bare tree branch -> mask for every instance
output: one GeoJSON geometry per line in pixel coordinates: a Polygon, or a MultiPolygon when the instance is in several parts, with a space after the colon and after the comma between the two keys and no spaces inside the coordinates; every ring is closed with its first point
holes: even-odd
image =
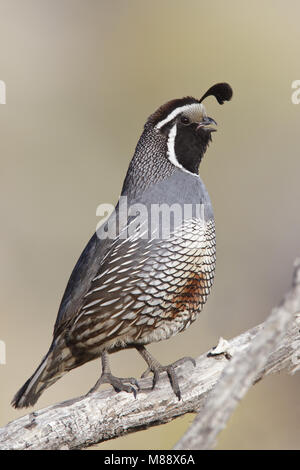
{"type": "Polygon", "coordinates": [[[299,318],[294,314],[300,310],[300,262],[296,267],[292,289],[283,302],[266,322],[238,336],[229,342],[230,349],[234,351],[234,357],[230,362],[223,356],[209,357],[205,354],[197,358],[197,364],[195,368],[188,362],[176,369],[182,390],[182,400],[178,401],[171,389],[165,374],[160,380],[155,390],[151,391],[151,379],[144,379],[139,382],[143,390],[139,392],[136,399],[131,395],[124,392],[117,394],[112,391],[97,392],[91,396],[60,403],[27,415],[12,422],[0,430],[0,449],[71,449],[82,448],[132,432],[165,423],[183,414],[202,411],[191,430],[192,435],[199,427],[199,420],[203,420],[200,426],[200,441],[190,441],[189,431],[177,445],[176,449],[189,448],[207,448],[214,444],[216,435],[223,427],[239,399],[243,396],[254,381],[262,378],[267,374],[276,372],[284,369],[297,370],[300,362],[300,349],[299,318]],[[210,401],[215,408],[215,414],[209,415],[208,407],[210,401]],[[233,380],[237,373],[239,380],[233,380]],[[222,375],[222,380],[215,386],[222,375]],[[215,424],[211,425],[212,418],[215,424]]]}

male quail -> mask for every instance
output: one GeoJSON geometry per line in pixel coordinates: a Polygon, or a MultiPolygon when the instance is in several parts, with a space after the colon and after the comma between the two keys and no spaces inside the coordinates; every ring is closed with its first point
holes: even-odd
{"type": "Polygon", "coordinates": [[[134,378],[117,378],[111,374],[107,353],[135,347],[149,365],[145,374],[153,372],[153,388],[161,371],[166,371],[175,394],[180,400],[180,391],[173,367],[189,357],[164,367],[146,350],[145,345],[168,338],[186,329],[197,317],[207,299],[213,282],[215,266],[215,232],[212,206],[206,189],[198,174],[199,165],[210,141],[215,121],[208,117],[202,102],[205,97],[213,95],[220,104],[232,98],[232,89],[227,83],[219,83],[210,88],[200,100],[189,97],[170,101],[159,108],[147,121],[128,169],[120,199],[112,215],[93,236],[82,253],[73,271],[63,296],[54,328],[53,340],[48,352],[35,372],[17,393],[11,403],[17,408],[26,407],[35,404],[42,392],[68,371],[98,357],[102,359],[102,375],[91,391],[96,390],[102,382],[111,384],[116,391],[136,392],[137,382],[134,378]],[[172,208],[167,218],[161,208],[172,208]],[[136,207],[145,214],[141,219],[136,207]],[[122,202],[126,196],[126,206],[122,202]]]}

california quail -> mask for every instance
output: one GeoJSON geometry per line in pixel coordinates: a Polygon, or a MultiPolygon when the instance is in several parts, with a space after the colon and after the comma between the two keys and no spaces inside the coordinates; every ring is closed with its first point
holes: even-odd
{"type": "Polygon", "coordinates": [[[180,400],[180,391],[173,367],[189,357],[163,368],[146,350],[145,345],[168,338],[186,329],[197,317],[207,299],[213,282],[215,266],[215,233],[213,211],[207,191],[198,174],[199,165],[210,141],[215,121],[208,117],[202,102],[205,97],[213,95],[220,104],[232,98],[232,89],[227,83],[219,83],[210,88],[200,100],[189,97],[170,101],[162,106],[147,120],[127,172],[120,198],[114,212],[93,236],[82,253],[72,273],[61,302],[53,333],[53,340],[48,352],[35,372],[17,393],[11,403],[17,408],[27,407],[35,403],[43,391],[68,371],[98,357],[102,359],[102,375],[91,391],[96,390],[101,383],[110,383],[116,391],[136,391],[137,381],[133,378],[117,378],[111,374],[107,354],[127,348],[136,348],[149,365],[146,373],[153,372],[153,388],[161,371],[167,371],[172,388],[180,400]]]}

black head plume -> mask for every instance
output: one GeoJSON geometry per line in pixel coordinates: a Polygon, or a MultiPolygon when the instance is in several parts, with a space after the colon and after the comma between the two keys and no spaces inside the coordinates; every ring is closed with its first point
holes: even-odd
{"type": "Polygon", "coordinates": [[[199,101],[200,103],[206,98],[209,96],[214,96],[218,102],[219,104],[223,104],[225,100],[226,101],[230,101],[232,97],[233,93],[233,91],[231,87],[228,83],[218,83],[209,88],[199,101]]]}

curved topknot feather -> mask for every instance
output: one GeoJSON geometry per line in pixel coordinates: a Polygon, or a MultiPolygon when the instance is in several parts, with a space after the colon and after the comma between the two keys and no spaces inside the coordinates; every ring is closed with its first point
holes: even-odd
{"type": "Polygon", "coordinates": [[[223,104],[226,101],[230,101],[233,95],[233,91],[231,87],[228,83],[218,83],[209,88],[199,101],[200,103],[206,98],[209,96],[214,96],[218,102],[219,104],[223,104]]]}

